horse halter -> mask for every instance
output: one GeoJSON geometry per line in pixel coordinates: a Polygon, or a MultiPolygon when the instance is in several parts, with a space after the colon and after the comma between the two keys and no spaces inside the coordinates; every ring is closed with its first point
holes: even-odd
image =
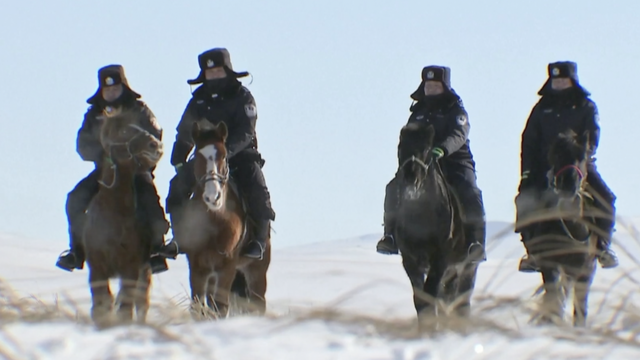
{"type": "Polygon", "coordinates": [[[564,166],[557,171],[554,175],[552,184],[555,192],[556,191],[557,193],[557,180],[558,176],[559,176],[566,171],[571,170],[572,170],[576,171],[580,180],[580,188],[582,188],[582,185],[585,179],[584,173],[583,172],[578,166],[571,164],[564,166]]]}
{"type": "MultiPolygon", "coordinates": [[[[119,143],[111,142],[108,145],[109,152],[109,157],[113,158],[112,154],[112,150],[114,146],[126,146],[128,156],[127,160],[135,159],[138,165],[137,156],[144,152],[144,149],[136,153],[132,153],[130,147],[132,142],[137,138],[142,135],[154,136],[146,130],[138,126],[133,124],[129,124],[128,126],[136,130],[137,130],[137,134],[131,137],[128,141],[119,143]]],[[[98,180],[98,183],[107,188],[110,189],[115,185],[117,178],[117,167],[116,163],[112,163],[111,167],[114,171],[113,179],[110,185],[108,185],[100,180],[98,180]]]]}
{"type": "Polygon", "coordinates": [[[132,159],[144,152],[144,149],[136,153],[132,153],[130,147],[132,142],[141,135],[152,136],[148,131],[134,124],[131,124],[127,126],[137,130],[137,134],[131,137],[128,141],[124,142],[116,143],[109,143],[109,153],[111,156],[111,149],[115,146],[126,146],[127,152],[129,156],[126,160],[132,159]]]}
{"type": "Polygon", "coordinates": [[[426,163],[414,155],[411,156],[411,157],[406,160],[401,164],[400,168],[402,168],[406,165],[411,162],[414,162],[420,165],[425,171],[425,173],[427,172],[432,163],[432,159],[431,157],[428,163],[426,163]]]}
{"type": "Polygon", "coordinates": [[[228,161],[225,161],[224,167],[226,171],[222,174],[214,170],[210,172],[206,173],[198,179],[198,183],[202,188],[208,182],[219,182],[223,186],[229,179],[229,168],[228,161]]]}

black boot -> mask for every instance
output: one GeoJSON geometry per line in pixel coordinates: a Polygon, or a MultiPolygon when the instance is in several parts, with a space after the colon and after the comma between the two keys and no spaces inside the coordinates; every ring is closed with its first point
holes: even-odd
{"type": "Polygon", "coordinates": [[[395,227],[393,224],[393,219],[385,213],[384,220],[385,218],[384,230],[384,234],[381,240],[380,239],[376,246],[376,251],[381,254],[388,255],[394,255],[399,254],[399,250],[393,234],[393,231],[395,227]]]}
{"type": "Polygon", "coordinates": [[[75,269],[82,270],[84,266],[85,257],[84,252],[80,243],[80,237],[73,235],[73,231],[70,231],[70,249],[61,253],[56,263],[56,266],[64,270],[71,272],[75,269]]]}
{"type": "Polygon", "coordinates": [[[244,256],[261,260],[263,259],[265,248],[266,250],[266,241],[269,236],[270,226],[270,220],[255,220],[255,236],[244,247],[241,255],[244,256]]]}
{"type": "Polygon", "coordinates": [[[607,219],[597,218],[596,223],[598,228],[606,234],[599,236],[598,237],[597,247],[599,251],[597,257],[601,267],[605,269],[618,267],[619,263],[618,259],[614,251],[610,249],[610,248],[614,225],[613,219],[607,219]]]}
{"type": "Polygon", "coordinates": [[[465,236],[468,246],[468,258],[471,263],[477,263],[486,261],[486,253],[485,249],[486,235],[486,229],[484,221],[479,222],[471,224],[464,224],[465,236]]]}
{"type": "MultiPolygon", "coordinates": [[[[522,258],[519,264],[519,272],[539,272],[540,270],[534,258],[530,255],[526,246],[525,247],[526,252],[527,250],[527,254],[522,258]]],[[[521,230],[521,240],[523,245],[530,239],[531,235],[527,230],[521,230]]]]}

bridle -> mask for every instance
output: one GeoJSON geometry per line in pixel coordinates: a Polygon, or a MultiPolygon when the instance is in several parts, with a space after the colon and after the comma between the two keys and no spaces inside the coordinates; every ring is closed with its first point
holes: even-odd
{"type": "MultiPolygon", "coordinates": [[[[578,166],[571,164],[564,166],[554,173],[552,184],[553,189],[556,194],[560,193],[557,187],[557,178],[563,173],[570,170],[576,171],[577,175],[578,175],[580,184],[579,185],[578,190],[574,197],[578,197],[579,203],[579,209],[578,218],[583,218],[584,212],[584,208],[583,195],[584,193],[583,188],[586,178],[585,174],[578,166]]],[[[579,241],[583,240],[576,239],[571,232],[566,224],[564,217],[561,216],[559,220],[561,225],[563,229],[572,240],[579,241]]],[[[587,239],[590,236],[591,230],[588,231],[587,239]]]]}
{"type": "Polygon", "coordinates": [[[222,173],[217,172],[214,170],[208,172],[203,175],[198,179],[198,183],[201,188],[203,188],[207,182],[218,182],[222,187],[228,182],[229,178],[229,169],[228,160],[225,160],[224,169],[226,170],[222,173]]]}
{"type": "MultiPolygon", "coordinates": [[[[127,142],[110,142],[107,147],[109,155],[109,159],[113,159],[113,148],[117,146],[125,146],[127,151],[128,157],[124,160],[129,160],[134,159],[139,166],[138,158],[136,157],[145,152],[145,150],[141,150],[136,153],[131,153],[131,143],[137,138],[142,135],[149,136],[154,136],[146,130],[137,125],[133,124],[129,124],[128,126],[138,131],[134,136],[132,136],[127,142]]],[[[117,178],[117,167],[116,163],[112,163],[110,167],[114,172],[112,183],[108,185],[100,180],[97,180],[99,184],[109,189],[114,188],[117,178]]]]}
{"type": "Polygon", "coordinates": [[[584,173],[583,172],[578,166],[571,164],[564,166],[557,171],[554,175],[552,180],[552,184],[554,191],[554,192],[558,193],[557,186],[557,178],[563,173],[569,170],[573,170],[577,172],[580,181],[580,185],[579,188],[582,189],[584,183],[585,177],[584,173]]]}

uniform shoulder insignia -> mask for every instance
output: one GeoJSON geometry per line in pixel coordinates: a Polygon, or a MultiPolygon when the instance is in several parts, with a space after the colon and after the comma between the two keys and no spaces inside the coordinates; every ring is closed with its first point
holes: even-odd
{"type": "Polygon", "coordinates": [[[255,104],[247,104],[244,106],[245,114],[249,117],[255,117],[257,114],[257,110],[255,104]]]}
{"type": "Polygon", "coordinates": [[[456,116],[456,121],[459,125],[464,126],[467,122],[467,115],[465,114],[460,114],[456,116]]]}

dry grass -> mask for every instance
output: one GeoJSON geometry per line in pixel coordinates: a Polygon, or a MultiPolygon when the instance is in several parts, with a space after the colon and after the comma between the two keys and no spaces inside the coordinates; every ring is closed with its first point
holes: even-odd
{"type": "MultiPolygon", "coordinates": [[[[474,296],[472,317],[466,319],[451,317],[428,319],[420,325],[414,318],[386,318],[354,313],[340,309],[340,304],[364,289],[357,289],[324,308],[300,309],[290,308],[286,314],[267,313],[264,318],[273,323],[269,333],[287,330],[312,321],[340,325],[350,332],[363,337],[380,337],[392,340],[413,340],[425,337],[434,338],[453,333],[463,336],[480,333],[491,333],[511,339],[520,339],[531,337],[533,333],[553,339],[578,344],[618,344],[640,349],[640,304],[634,296],[635,291],[629,291],[629,284],[636,286],[640,283],[631,271],[623,273],[611,284],[593,284],[592,295],[599,294],[602,298],[598,305],[591,308],[590,318],[598,317],[598,321],[592,321],[587,328],[573,328],[566,323],[555,326],[536,327],[527,323],[526,318],[536,314],[536,298],[527,293],[508,297],[491,295],[491,289],[500,285],[498,273],[482,288],[477,288],[474,296]]],[[[47,302],[31,296],[17,296],[8,283],[0,279],[0,338],[7,340],[7,345],[0,344],[0,358],[22,359],[8,351],[8,346],[19,350],[18,341],[8,337],[3,328],[11,324],[20,323],[40,324],[49,323],[73,323],[83,326],[91,326],[91,321],[83,306],[66,297],[47,302]]],[[[198,330],[186,331],[184,326],[198,323],[190,316],[188,296],[183,296],[153,302],[149,315],[149,323],[143,327],[153,329],[162,341],[179,343],[194,351],[209,351],[206,341],[194,335],[198,330]]],[[[619,219],[617,227],[625,227],[640,248],[640,231],[619,219]]],[[[621,244],[616,244],[633,261],[636,268],[640,269],[640,263],[628,248],[621,244]]],[[[500,246],[500,239],[513,230],[506,229],[489,242],[494,246],[500,246]]]]}

